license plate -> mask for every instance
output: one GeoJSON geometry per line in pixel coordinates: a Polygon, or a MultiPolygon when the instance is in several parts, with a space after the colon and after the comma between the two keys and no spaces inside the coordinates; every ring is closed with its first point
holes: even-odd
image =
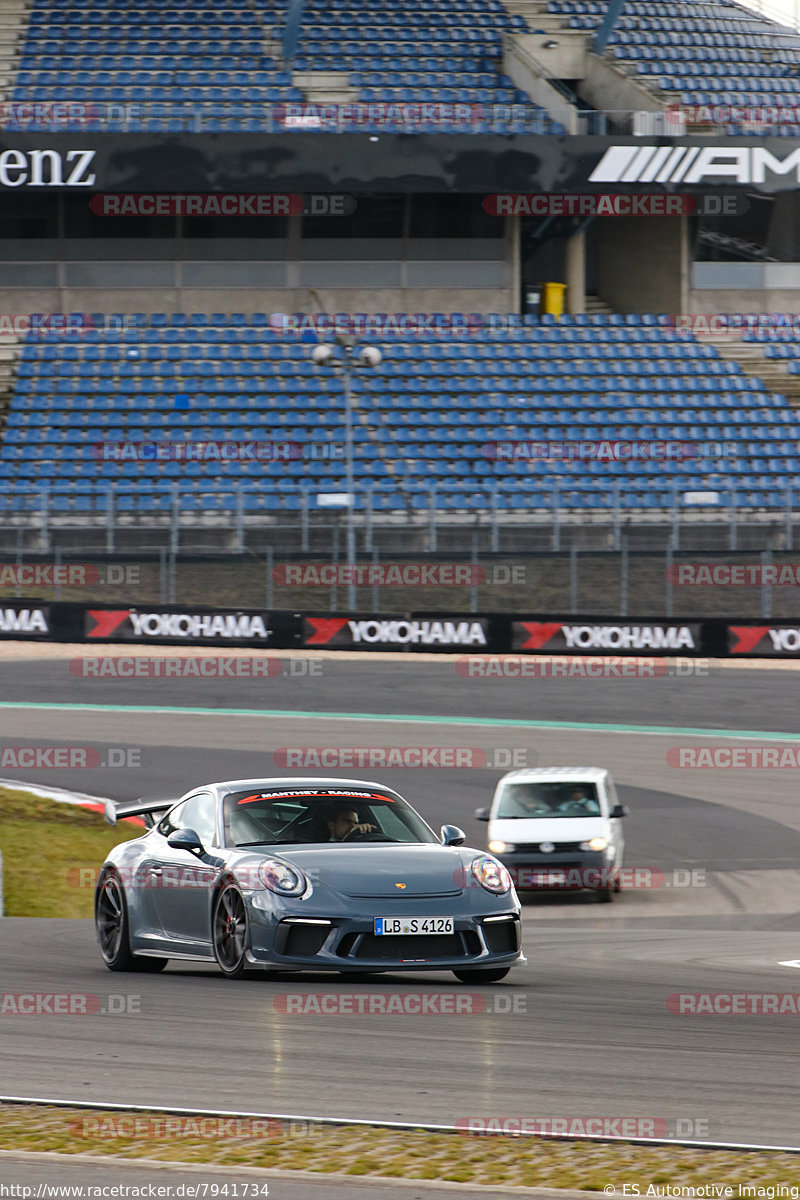
{"type": "Polygon", "coordinates": [[[454,917],[375,917],[374,922],[374,934],[380,936],[399,935],[448,934],[454,932],[454,917]]]}
{"type": "Polygon", "coordinates": [[[562,871],[553,870],[548,872],[538,872],[534,873],[533,877],[534,885],[543,887],[563,885],[566,881],[566,874],[562,871]]]}

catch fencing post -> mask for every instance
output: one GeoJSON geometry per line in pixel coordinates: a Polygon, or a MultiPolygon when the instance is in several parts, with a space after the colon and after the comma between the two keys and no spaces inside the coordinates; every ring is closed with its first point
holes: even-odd
{"type": "Polygon", "coordinates": [[[613,549],[620,550],[621,546],[621,507],[620,486],[619,481],[615,479],[613,482],[613,542],[612,540],[613,549]]]}
{"type": "Polygon", "coordinates": [[[628,614],[629,570],[628,536],[627,532],[621,537],[620,558],[620,615],[625,618],[628,614]]]}
{"type": "Polygon", "coordinates": [[[673,607],[674,601],[672,575],[673,573],[673,543],[669,538],[667,541],[665,559],[665,616],[669,618],[673,617],[673,607]]]}
{"type": "Polygon", "coordinates": [[[478,535],[477,531],[473,531],[471,545],[471,564],[472,568],[471,573],[470,600],[470,613],[475,614],[478,610],[478,586],[477,581],[478,573],[477,569],[478,563],[478,535]]]}
{"type": "Polygon", "coordinates": [[[785,548],[792,551],[793,545],[793,490],[791,485],[787,485],[786,492],[785,533],[785,548]]]}
{"type": "Polygon", "coordinates": [[[49,493],[50,495],[49,485],[45,485],[41,488],[40,533],[40,543],[42,552],[48,552],[50,548],[50,529],[49,524],[50,514],[49,493]]]}
{"type": "Polygon", "coordinates": [[[578,553],[576,545],[573,542],[570,547],[569,569],[570,577],[570,612],[573,616],[577,611],[578,570],[578,553]]]}
{"type": "MultiPolygon", "coordinates": [[[[380,612],[380,593],[378,581],[378,572],[376,571],[373,576],[372,593],[372,611],[376,614],[380,612]]],[[[379,550],[377,546],[373,545],[372,550],[372,564],[377,567],[379,563],[379,550]]]]}
{"type": "Polygon", "coordinates": [[[772,550],[770,545],[761,553],[762,578],[760,594],[760,619],[770,619],[772,616],[772,585],[766,582],[766,568],[770,567],[772,563],[772,550]]]}
{"type": "Polygon", "coordinates": [[[339,523],[335,520],[333,533],[331,553],[331,559],[334,569],[332,573],[332,580],[329,604],[329,612],[335,612],[338,605],[338,575],[339,553],[339,523]]]}
{"type": "Polygon", "coordinates": [[[428,552],[435,552],[437,549],[437,506],[436,491],[435,487],[429,487],[429,505],[428,512],[429,516],[428,535],[428,552]]]}
{"type": "Polygon", "coordinates": [[[243,527],[244,517],[244,498],[241,484],[237,483],[235,489],[236,504],[235,513],[234,546],[234,553],[240,554],[244,552],[244,531],[243,527]]]}
{"type": "Polygon", "coordinates": [[[302,552],[307,553],[309,549],[309,493],[308,488],[301,489],[301,548],[302,552]]]}
{"type": "Polygon", "coordinates": [[[553,518],[552,547],[554,551],[560,551],[561,547],[560,512],[560,483],[557,477],[553,479],[552,488],[552,514],[553,518]]]}
{"type": "Polygon", "coordinates": [[[680,545],[680,510],[678,498],[678,487],[674,480],[672,486],[672,539],[671,550],[678,550],[680,545]]]}
{"type": "Polygon", "coordinates": [[[266,563],[266,607],[267,611],[271,611],[274,603],[274,550],[272,546],[269,546],[266,551],[265,561],[266,563]]]}

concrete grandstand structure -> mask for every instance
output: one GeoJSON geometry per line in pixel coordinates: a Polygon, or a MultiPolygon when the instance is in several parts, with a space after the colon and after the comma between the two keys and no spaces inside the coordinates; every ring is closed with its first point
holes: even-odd
{"type": "Polygon", "coordinates": [[[352,469],[357,509],[406,515],[436,506],[456,519],[490,511],[515,517],[547,511],[657,513],[691,495],[711,510],[785,511],[800,483],[793,402],[800,394],[793,341],[736,326],[710,337],[692,327],[693,314],[799,310],[800,35],[732,3],[626,4],[614,24],[599,0],[377,1],[329,7],[307,0],[297,44],[284,56],[285,6],[257,0],[241,11],[197,3],[187,9],[6,0],[0,12],[5,105],[0,136],[0,203],[3,309],[8,313],[73,313],[67,323],[0,324],[3,399],[0,463],[5,513],[30,522],[44,505],[53,520],[148,520],[238,513],[254,520],[313,510],[318,495],[343,491],[348,430],[341,381],[312,365],[310,351],[327,327],[297,332],[318,288],[346,331],[349,313],[372,314],[368,340],[383,352],[380,368],[353,377],[352,469]],[[169,447],[235,441],[309,448],[214,463],[169,447]],[[541,284],[565,284],[566,311],[539,314],[541,284]],[[427,313],[412,332],[382,320],[391,313],[427,313]]]}

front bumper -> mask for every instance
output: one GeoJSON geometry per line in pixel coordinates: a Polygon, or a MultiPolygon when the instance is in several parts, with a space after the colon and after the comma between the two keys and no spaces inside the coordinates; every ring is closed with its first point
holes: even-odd
{"type": "Polygon", "coordinates": [[[518,911],[455,917],[453,934],[377,936],[373,933],[373,917],[286,916],[278,920],[259,920],[257,913],[251,912],[249,961],[282,968],[345,972],[458,970],[467,968],[488,969],[525,963],[521,948],[521,926],[518,911]]]}
{"type": "Polygon", "coordinates": [[[495,855],[509,870],[517,892],[557,890],[601,890],[617,884],[621,868],[602,851],[571,851],[547,854],[539,852],[522,850],[495,855]]]}

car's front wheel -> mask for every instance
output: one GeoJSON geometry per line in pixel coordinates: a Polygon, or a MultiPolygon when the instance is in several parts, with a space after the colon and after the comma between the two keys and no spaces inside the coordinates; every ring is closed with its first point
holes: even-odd
{"type": "Polygon", "coordinates": [[[247,933],[247,916],[244,900],[237,887],[231,884],[226,884],[219,893],[214,904],[212,919],[212,941],[215,958],[226,978],[237,979],[243,974],[246,963],[247,933]]]}
{"type": "Polygon", "coordinates": [[[120,879],[114,870],[108,869],[99,878],[95,899],[95,923],[102,957],[107,967],[113,971],[132,971],[155,972],[162,970],[167,964],[167,958],[144,956],[135,956],[130,949],[129,920],[126,900],[120,879]]]}
{"type": "Polygon", "coordinates": [[[489,984],[498,982],[505,978],[511,968],[507,968],[487,969],[488,970],[476,969],[470,969],[456,970],[453,972],[455,976],[460,982],[472,984],[489,984]]]}

